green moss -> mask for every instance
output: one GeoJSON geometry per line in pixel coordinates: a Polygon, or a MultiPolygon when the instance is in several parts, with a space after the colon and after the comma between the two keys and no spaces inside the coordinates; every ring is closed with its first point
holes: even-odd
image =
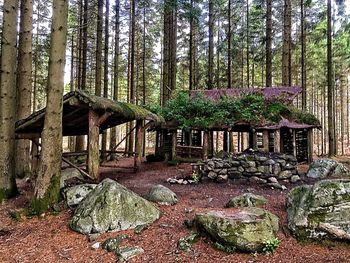
{"type": "Polygon", "coordinates": [[[60,180],[58,176],[53,176],[50,181],[50,184],[43,198],[38,198],[34,197],[32,200],[28,212],[32,215],[39,215],[49,210],[55,204],[60,200],[60,190],[59,192],[60,186],[60,180]]]}

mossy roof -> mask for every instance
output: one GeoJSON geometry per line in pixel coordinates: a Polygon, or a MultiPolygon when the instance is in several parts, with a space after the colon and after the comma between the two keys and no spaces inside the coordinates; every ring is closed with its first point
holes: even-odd
{"type": "MultiPolygon", "coordinates": [[[[72,91],[63,96],[63,112],[62,116],[63,132],[63,136],[84,135],[88,134],[88,116],[89,110],[92,110],[102,117],[106,112],[108,116],[100,126],[101,131],[121,124],[135,120],[140,120],[151,121],[157,124],[164,122],[163,118],[153,113],[142,107],[133,104],[115,101],[110,99],[88,94],[87,92],[81,91],[72,91]]],[[[44,121],[46,107],[29,116],[27,119],[19,120],[16,124],[16,134],[37,134],[42,132],[44,121]]]]}

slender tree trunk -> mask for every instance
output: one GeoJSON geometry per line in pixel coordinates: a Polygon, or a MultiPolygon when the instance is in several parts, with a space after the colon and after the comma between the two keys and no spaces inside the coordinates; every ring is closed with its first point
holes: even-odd
{"type": "MultiPolygon", "coordinates": [[[[120,1],[116,0],[115,5],[115,38],[114,59],[114,77],[113,96],[113,100],[118,101],[119,81],[119,53],[120,23],[120,19],[119,21],[120,13],[120,1]]],[[[110,148],[112,149],[116,146],[117,136],[117,127],[113,127],[111,130],[110,141],[110,148]]],[[[116,159],[116,156],[112,153],[111,158],[112,160],[116,159]]]]}
{"type": "Polygon", "coordinates": [[[209,19],[208,23],[209,33],[209,39],[208,66],[208,88],[209,90],[213,89],[213,78],[214,58],[214,13],[213,15],[214,9],[214,4],[213,0],[209,0],[209,19]]]}
{"type": "Polygon", "coordinates": [[[81,77],[82,79],[82,53],[83,47],[82,49],[83,30],[83,0],[79,0],[78,14],[79,18],[78,31],[78,53],[77,72],[77,84],[76,89],[81,89],[82,82],[81,77]]]}
{"type": "MultiPolygon", "coordinates": [[[[109,0],[106,0],[105,5],[105,32],[104,53],[104,69],[103,74],[104,72],[104,78],[103,82],[104,82],[103,96],[108,99],[108,68],[109,60],[108,62],[109,48],[109,0]]],[[[102,134],[102,160],[106,160],[107,140],[107,130],[105,130],[102,134]]]]}
{"type": "Polygon", "coordinates": [[[228,40],[228,55],[227,53],[228,58],[228,62],[227,77],[227,87],[230,88],[231,88],[232,82],[232,68],[231,70],[232,63],[231,58],[232,54],[232,48],[231,43],[232,39],[231,32],[232,34],[231,23],[231,0],[228,0],[228,32],[227,36],[228,40]]]}
{"type": "Polygon", "coordinates": [[[1,62],[0,85],[0,139],[0,147],[1,151],[0,158],[0,202],[5,198],[11,197],[17,193],[15,178],[15,165],[14,161],[15,143],[16,97],[16,37],[17,29],[18,1],[10,0],[5,0],[3,7],[3,23],[1,49],[1,62]]]}
{"type": "Polygon", "coordinates": [[[271,88],[272,84],[272,0],[266,0],[266,86],[271,88]]]}
{"type": "Polygon", "coordinates": [[[301,19],[301,26],[300,24],[301,30],[301,76],[302,82],[301,80],[302,94],[302,108],[305,112],[307,106],[307,102],[306,77],[306,68],[305,64],[306,50],[305,30],[305,15],[304,4],[304,0],[300,0],[300,12],[301,16],[300,21],[301,19]]]}
{"type": "Polygon", "coordinates": [[[81,75],[81,87],[79,87],[83,90],[85,90],[87,89],[86,85],[87,75],[87,63],[88,35],[88,0],[84,0],[84,4],[83,19],[83,25],[82,34],[83,38],[82,43],[82,63],[81,68],[82,66],[81,75]]]}
{"type": "Polygon", "coordinates": [[[102,95],[101,85],[102,79],[102,45],[103,25],[103,0],[98,0],[97,28],[96,45],[96,62],[95,83],[95,95],[100,96],[102,95]]]}
{"type": "Polygon", "coordinates": [[[282,85],[285,86],[290,86],[291,84],[291,74],[290,70],[291,60],[291,0],[284,0],[284,5],[283,24],[284,22],[283,29],[283,40],[282,67],[282,85]]]}
{"type": "Polygon", "coordinates": [[[246,47],[247,69],[247,86],[249,89],[250,85],[250,66],[249,49],[249,15],[249,0],[246,0],[246,43],[246,47]]]}
{"type": "Polygon", "coordinates": [[[329,152],[328,154],[330,158],[336,154],[335,131],[334,132],[335,125],[335,121],[333,116],[334,108],[333,99],[334,101],[334,91],[333,74],[332,51],[332,7],[331,0],[327,0],[327,80],[328,92],[327,96],[328,104],[328,134],[329,152]]]}
{"type": "MultiPolygon", "coordinates": [[[[217,48],[216,55],[216,68],[216,85],[217,87],[215,88],[219,89],[220,87],[220,53],[218,49],[217,48]]],[[[217,26],[217,46],[219,46],[220,40],[220,20],[218,17],[217,26]]]]}
{"type": "MultiPolygon", "coordinates": [[[[17,120],[23,119],[29,116],[31,112],[31,103],[32,81],[32,35],[33,13],[33,4],[32,0],[21,0],[20,7],[21,16],[20,21],[19,47],[18,50],[18,63],[17,86],[18,93],[17,116],[17,120]]],[[[16,174],[20,177],[24,177],[30,173],[30,142],[27,140],[19,140],[16,144],[15,162],[16,166],[16,174]]]]}
{"type": "Polygon", "coordinates": [[[191,0],[190,5],[191,3],[190,20],[190,24],[189,43],[189,90],[191,90],[195,89],[195,43],[195,21],[193,12],[194,8],[194,0],[191,0]]]}
{"type": "Polygon", "coordinates": [[[38,174],[35,184],[34,195],[31,205],[33,212],[40,214],[45,211],[58,201],[60,195],[59,191],[61,167],[62,147],[62,99],[64,87],[64,78],[65,56],[66,45],[67,27],[68,1],[57,0],[53,0],[53,15],[51,29],[51,44],[48,76],[47,97],[47,102],[44,126],[42,134],[42,148],[39,167],[38,174]]]}
{"type": "MultiPolygon", "coordinates": [[[[135,104],[135,72],[135,32],[136,28],[135,17],[136,5],[135,0],[131,0],[130,3],[130,27],[129,25],[130,31],[130,35],[129,56],[129,69],[128,82],[129,98],[129,102],[133,104],[135,104]]],[[[135,133],[131,133],[129,137],[128,151],[131,152],[134,150],[134,141],[135,133]]]]}

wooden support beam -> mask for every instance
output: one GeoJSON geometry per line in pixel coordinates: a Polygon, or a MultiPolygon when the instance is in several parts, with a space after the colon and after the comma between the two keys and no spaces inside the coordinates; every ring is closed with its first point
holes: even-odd
{"type": "Polygon", "coordinates": [[[99,128],[98,124],[99,116],[97,113],[92,110],[89,110],[88,120],[89,120],[88,144],[88,172],[92,178],[94,178],[97,182],[99,178],[99,128]]]}
{"type": "Polygon", "coordinates": [[[173,130],[172,137],[172,146],[171,159],[174,160],[176,159],[176,155],[177,141],[177,130],[175,130],[174,132],[173,130]]]}
{"type": "Polygon", "coordinates": [[[308,141],[307,139],[308,143],[308,161],[310,164],[313,160],[313,131],[314,130],[310,129],[306,132],[308,132],[308,141]]]}
{"type": "Polygon", "coordinates": [[[268,152],[269,152],[269,132],[268,130],[264,130],[263,133],[263,151],[268,152]]]}
{"type": "Polygon", "coordinates": [[[274,133],[274,152],[280,152],[281,150],[281,141],[280,130],[276,130],[274,133]]]}
{"type": "Polygon", "coordinates": [[[208,131],[204,131],[203,138],[203,158],[204,160],[208,159],[209,138],[209,133],[208,131]]]}
{"type": "Polygon", "coordinates": [[[97,179],[91,177],[91,176],[76,165],[71,162],[67,159],[63,157],[62,156],[62,161],[63,161],[72,167],[76,169],[84,176],[85,176],[90,179],[94,181],[97,179]]]}
{"type": "Polygon", "coordinates": [[[15,134],[15,139],[18,140],[23,139],[27,139],[31,140],[38,139],[41,137],[41,133],[21,133],[19,134],[15,134]]]}
{"type": "MultiPolygon", "coordinates": [[[[130,135],[136,128],[136,126],[132,128],[125,136],[117,145],[113,147],[112,151],[114,151],[121,145],[123,141],[127,139],[130,135]]],[[[109,153],[106,158],[107,158],[109,157],[111,153],[109,153]]]]}
{"type": "Polygon", "coordinates": [[[290,131],[292,134],[293,150],[293,154],[296,158],[297,154],[296,139],[296,130],[294,129],[290,131]]]}
{"type": "Polygon", "coordinates": [[[142,151],[143,133],[143,128],[142,130],[143,122],[142,120],[137,120],[136,123],[136,130],[135,147],[135,151],[136,153],[134,157],[134,167],[137,168],[141,165],[142,151]]]}

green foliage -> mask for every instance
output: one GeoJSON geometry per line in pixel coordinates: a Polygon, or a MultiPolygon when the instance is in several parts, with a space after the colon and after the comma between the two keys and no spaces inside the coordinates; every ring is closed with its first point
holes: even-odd
{"type": "Polygon", "coordinates": [[[10,210],[9,215],[11,218],[12,219],[17,222],[21,221],[22,217],[22,215],[20,211],[11,211],[10,210]]]}
{"type": "Polygon", "coordinates": [[[267,254],[274,253],[274,251],[278,248],[280,244],[280,240],[278,238],[274,238],[274,239],[269,240],[265,242],[264,243],[263,252],[267,254]]]}
{"type": "Polygon", "coordinates": [[[301,123],[313,125],[319,125],[319,122],[315,116],[309,113],[304,112],[290,106],[288,106],[277,100],[273,100],[267,101],[262,94],[259,93],[246,95],[235,98],[222,97],[217,103],[200,93],[191,98],[187,92],[179,92],[173,99],[168,101],[166,107],[162,108],[159,106],[148,106],[149,110],[155,113],[163,116],[166,121],[176,121],[181,129],[188,130],[192,128],[205,129],[209,129],[216,126],[220,126],[224,125],[231,126],[238,122],[243,122],[258,126],[261,125],[266,125],[279,122],[283,117],[301,123]]]}
{"type": "Polygon", "coordinates": [[[60,198],[60,180],[58,176],[53,176],[51,179],[50,184],[43,198],[39,198],[33,197],[33,198],[28,209],[28,214],[31,215],[39,215],[47,211],[51,208],[56,204],[57,204],[60,198]]]}
{"type": "Polygon", "coordinates": [[[15,189],[12,191],[8,189],[0,188],[0,203],[4,200],[10,198],[11,198],[17,195],[18,193],[17,189],[15,189]]]}
{"type": "Polygon", "coordinates": [[[200,180],[200,179],[199,175],[195,172],[193,172],[191,176],[191,177],[195,184],[198,184],[200,180]]]}

